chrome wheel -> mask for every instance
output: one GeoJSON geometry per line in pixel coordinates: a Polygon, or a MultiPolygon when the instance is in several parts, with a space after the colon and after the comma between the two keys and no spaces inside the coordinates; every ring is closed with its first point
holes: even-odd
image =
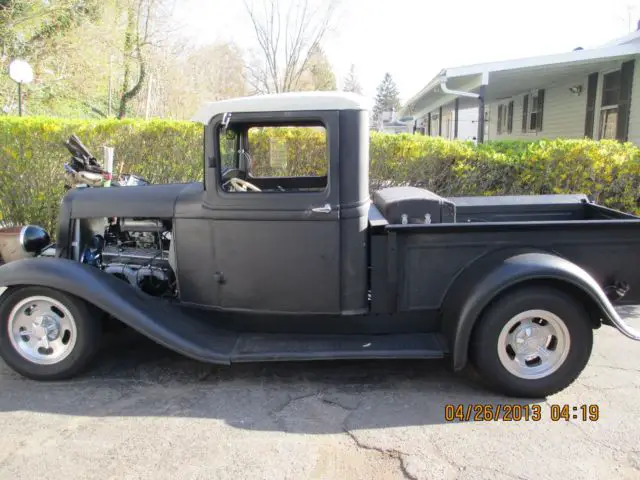
{"type": "Polygon", "coordinates": [[[58,300],[45,296],[32,296],[21,301],[10,311],[8,322],[8,332],[11,343],[17,353],[30,362],[42,365],[52,365],[64,360],[73,350],[77,337],[77,329],[75,320],[69,310],[58,300]]]}
{"type": "Polygon", "coordinates": [[[542,310],[528,310],[513,317],[505,324],[499,335],[497,348],[500,361],[507,371],[517,377],[530,380],[543,378],[558,370],[567,358],[570,348],[570,337],[567,327],[560,317],[548,311],[542,310]]]}

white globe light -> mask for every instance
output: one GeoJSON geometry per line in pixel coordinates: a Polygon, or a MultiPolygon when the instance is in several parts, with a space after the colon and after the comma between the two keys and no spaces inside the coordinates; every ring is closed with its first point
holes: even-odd
{"type": "Polygon", "coordinates": [[[30,65],[26,61],[22,60],[16,59],[9,64],[9,75],[11,79],[18,83],[22,84],[26,84],[32,82],[34,77],[33,71],[30,65]]]}

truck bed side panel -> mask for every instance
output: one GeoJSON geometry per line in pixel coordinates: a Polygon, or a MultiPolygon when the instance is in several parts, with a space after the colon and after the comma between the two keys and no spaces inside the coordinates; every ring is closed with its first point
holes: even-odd
{"type": "MultiPolygon", "coordinates": [[[[396,294],[398,311],[433,309],[439,308],[450,284],[465,267],[490,252],[500,249],[512,248],[551,253],[570,260],[588,271],[602,287],[618,282],[627,282],[632,288],[620,303],[629,304],[640,303],[640,222],[597,222],[564,224],[550,222],[544,223],[455,225],[396,229],[396,258],[398,281],[396,294]]],[[[392,291],[386,295],[393,295],[392,291]]]]}

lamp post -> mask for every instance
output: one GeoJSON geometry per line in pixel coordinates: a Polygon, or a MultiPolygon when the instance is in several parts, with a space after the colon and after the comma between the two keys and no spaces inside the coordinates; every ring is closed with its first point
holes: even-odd
{"type": "Polygon", "coordinates": [[[30,83],[34,80],[33,71],[30,65],[25,60],[16,59],[11,62],[9,66],[9,77],[18,84],[18,105],[19,115],[22,116],[22,85],[30,83]]]}

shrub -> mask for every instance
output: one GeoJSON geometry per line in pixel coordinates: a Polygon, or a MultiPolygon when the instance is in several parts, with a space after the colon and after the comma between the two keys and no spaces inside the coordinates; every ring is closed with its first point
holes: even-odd
{"type": "Polygon", "coordinates": [[[70,155],[62,143],[73,133],[77,134],[90,151],[101,161],[103,145],[115,147],[114,170],[138,174],[155,183],[179,182],[202,179],[202,127],[189,122],[118,120],[95,121],[63,120],[40,117],[0,117],[0,221],[19,223],[29,222],[39,224],[52,231],[57,218],[60,201],[64,191],[63,164],[69,160],[70,155]]]}
{"type": "MultiPolygon", "coordinates": [[[[472,143],[410,134],[392,135],[373,132],[370,138],[370,175],[371,189],[395,185],[413,185],[427,188],[445,196],[570,193],[590,193],[598,203],[626,211],[640,213],[637,202],[640,193],[640,149],[632,144],[612,141],[568,140],[563,139],[533,142],[491,142],[477,146],[472,143]]],[[[139,174],[153,183],[198,181],[202,179],[202,126],[190,122],[123,120],[88,121],[55,119],[40,117],[0,117],[0,220],[17,223],[38,223],[53,232],[63,191],[62,167],[70,156],[62,143],[74,132],[97,158],[102,159],[102,145],[115,147],[115,171],[139,174]]],[[[286,142],[288,159],[297,161],[287,164],[286,171],[296,174],[318,174],[324,163],[323,136],[304,128],[278,133],[277,142],[286,142]]],[[[252,142],[252,155],[260,172],[269,173],[271,167],[264,162],[271,144],[264,132],[257,132],[252,142]]]]}

